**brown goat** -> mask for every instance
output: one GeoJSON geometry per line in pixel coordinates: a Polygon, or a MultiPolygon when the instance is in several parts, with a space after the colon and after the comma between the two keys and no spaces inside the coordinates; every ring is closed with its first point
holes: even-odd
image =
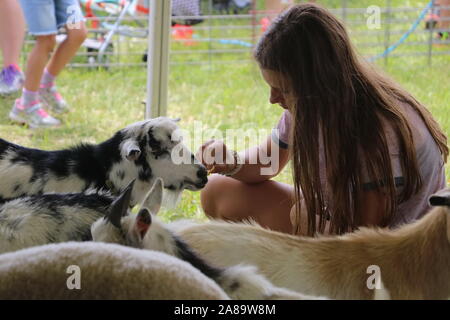
{"type": "Polygon", "coordinates": [[[395,230],[363,228],[355,232],[340,236],[321,236],[317,238],[298,237],[265,229],[253,223],[231,223],[214,221],[209,223],[197,225],[185,225],[179,224],[175,231],[204,258],[220,266],[227,266],[243,263],[255,265],[274,285],[295,290],[304,294],[328,297],[334,299],[371,299],[375,298],[410,299],[448,299],[450,295],[450,188],[441,191],[430,198],[430,203],[436,207],[419,220],[411,224],[405,225],[395,230]],[[385,290],[376,290],[371,282],[371,278],[381,282],[385,290]],[[377,270],[380,274],[371,274],[377,270]]]}

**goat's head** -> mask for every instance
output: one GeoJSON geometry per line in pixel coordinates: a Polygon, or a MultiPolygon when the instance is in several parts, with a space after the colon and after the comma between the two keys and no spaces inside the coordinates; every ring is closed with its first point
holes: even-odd
{"type": "Polygon", "coordinates": [[[160,117],[136,123],[135,123],[123,129],[122,132],[124,138],[120,146],[121,154],[124,159],[131,161],[142,168],[138,175],[138,179],[142,181],[153,181],[152,178],[159,178],[163,179],[166,190],[170,190],[178,193],[185,189],[194,190],[198,190],[204,187],[207,182],[207,172],[205,167],[199,163],[192,152],[183,144],[181,132],[177,125],[177,120],[170,119],[165,117],[160,117]]]}
{"type": "Polygon", "coordinates": [[[446,189],[441,190],[434,194],[429,198],[429,201],[432,206],[440,206],[445,207],[447,223],[447,237],[450,243],[450,188],[446,188],[446,189]]]}
{"type": "Polygon", "coordinates": [[[91,232],[93,241],[116,243],[137,248],[142,248],[160,251],[170,254],[174,254],[175,247],[173,243],[173,238],[171,233],[156,216],[161,206],[163,190],[163,182],[159,177],[149,192],[136,215],[129,212],[129,207],[133,185],[133,181],[127,187],[112,204],[106,216],[99,219],[91,226],[91,232]]]}

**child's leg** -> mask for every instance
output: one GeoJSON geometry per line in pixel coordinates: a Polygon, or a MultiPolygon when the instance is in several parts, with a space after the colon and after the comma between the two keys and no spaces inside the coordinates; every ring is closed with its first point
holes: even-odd
{"type": "Polygon", "coordinates": [[[36,43],[28,58],[24,87],[21,99],[17,99],[14,104],[9,116],[11,120],[22,123],[27,123],[31,128],[47,127],[51,127],[59,125],[60,121],[50,116],[42,107],[38,94],[40,83],[44,68],[55,45],[55,36],[57,32],[57,23],[55,13],[55,2],[52,0],[20,0],[21,5],[30,33],[36,37],[36,43]]]}
{"type": "Polygon", "coordinates": [[[259,183],[252,184],[248,184],[229,177],[217,175],[211,175],[208,179],[208,183],[205,188],[201,191],[201,202],[203,209],[208,217],[216,219],[220,219],[234,221],[240,221],[252,218],[264,227],[277,231],[288,233],[292,233],[292,225],[290,217],[291,208],[294,204],[294,191],[293,187],[285,184],[270,180],[259,183]]]}
{"type": "Polygon", "coordinates": [[[18,65],[20,53],[25,32],[25,24],[23,14],[20,6],[17,0],[0,0],[0,46],[3,57],[3,65],[6,67],[10,65],[18,65]]]}
{"type": "Polygon", "coordinates": [[[47,66],[47,71],[52,75],[56,77],[62,70],[65,66],[73,57],[86,38],[87,34],[87,30],[84,22],[80,22],[80,28],[72,29],[67,28],[67,36],[65,40],[58,46],[47,66]]]}
{"type": "Polygon", "coordinates": [[[47,127],[51,127],[59,125],[60,121],[50,116],[42,107],[39,98],[38,91],[41,77],[49,56],[55,45],[55,35],[36,36],[36,44],[32,50],[28,58],[25,82],[22,97],[16,100],[9,116],[11,120],[22,123],[27,123],[31,128],[47,127]]]}
{"type": "Polygon", "coordinates": [[[23,75],[18,65],[19,63],[19,58],[25,32],[25,24],[24,19],[20,5],[16,0],[0,0],[0,48],[3,59],[3,70],[1,67],[0,78],[0,95],[5,95],[13,93],[17,91],[22,87],[23,81],[23,75]]]}
{"type": "Polygon", "coordinates": [[[54,48],[56,42],[55,39],[55,35],[47,35],[43,36],[36,36],[36,44],[29,55],[27,64],[25,81],[24,88],[29,91],[37,92],[38,91],[45,66],[47,64],[50,54],[54,48]]]}
{"type": "Polygon", "coordinates": [[[41,83],[40,95],[43,102],[51,108],[54,112],[60,113],[68,111],[68,105],[59,93],[55,85],[55,77],[58,76],[65,66],[73,57],[86,38],[87,34],[87,30],[85,25],[83,16],[77,0],[61,0],[55,3],[55,13],[58,27],[65,26],[67,33],[67,37],[58,47],[48,63],[43,77],[41,83]]]}
{"type": "Polygon", "coordinates": [[[83,22],[80,22],[80,29],[68,29],[66,38],[58,47],[48,63],[43,76],[41,79],[40,90],[40,97],[43,102],[55,112],[60,113],[67,112],[69,108],[66,102],[59,93],[55,85],[55,79],[75,54],[85,39],[87,34],[87,30],[83,22]]]}

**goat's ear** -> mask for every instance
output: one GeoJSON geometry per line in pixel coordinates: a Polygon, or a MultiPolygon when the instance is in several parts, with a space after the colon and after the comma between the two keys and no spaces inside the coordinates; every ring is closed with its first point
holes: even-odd
{"type": "Polygon", "coordinates": [[[139,235],[141,241],[145,236],[150,227],[152,221],[151,214],[147,208],[142,208],[137,215],[136,220],[134,226],[134,231],[139,235]]]}
{"type": "Polygon", "coordinates": [[[162,200],[163,194],[163,181],[161,178],[157,178],[148,194],[144,201],[142,205],[143,208],[148,208],[150,212],[156,215],[159,211],[161,207],[162,200]]]}
{"type": "Polygon", "coordinates": [[[135,140],[130,139],[124,142],[122,148],[122,154],[126,159],[130,161],[134,161],[138,159],[141,153],[141,150],[138,144],[135,140]]]}
{"type": "Polygon", "coordinates": [[[434,194],[429,198],[429,202],[431,206],[449,206],[450,208],[450,189],[448,188],[446,189],[441,190],[434,194]]]}
{"type": "Polygon", "coordinates": [[[111,205],[108,213],[105,218],[110,222],[117,228],[121,228],[121,224],[120,222],[122,217],[126,216],[128,213],[128,209],[130,205],[131,198],[133,187],[135,180],[132,180],[128,185],[121,193],[118,198],[115,199],[111,205]]]}
{"type": "Polygon", "coordinates": [[[182,119],[178,117],[179,118],[172,118],[171,120],[175,122],[178,122],[182,119]]]}

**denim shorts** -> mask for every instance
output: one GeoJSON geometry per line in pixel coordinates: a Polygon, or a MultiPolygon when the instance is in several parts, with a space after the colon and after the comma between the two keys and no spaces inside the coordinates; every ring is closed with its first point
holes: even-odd
{"type": "Polygon", "coordinates": [[[42,35],[46,35],[57,34],[58,29],[66,25],[76,28],[79,23],[85,20],[82,13],[78,0],[20,0],[20,3],[23,10],[30,34],[37,36],[42,35]]]}

